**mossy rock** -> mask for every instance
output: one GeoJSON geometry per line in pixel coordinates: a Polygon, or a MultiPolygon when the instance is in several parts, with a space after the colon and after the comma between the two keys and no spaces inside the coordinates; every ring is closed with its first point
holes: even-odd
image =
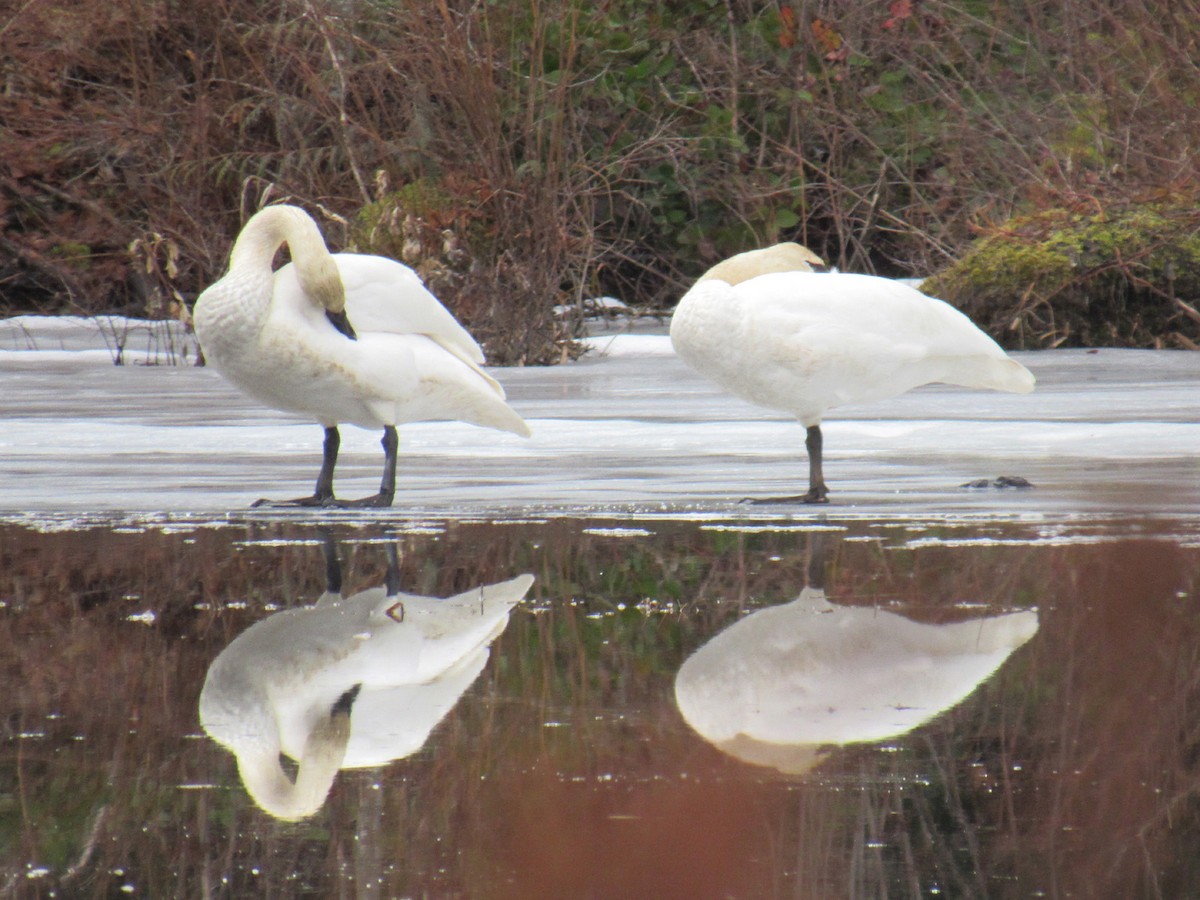
{"type": "Polygon", "coordinates": [[[1059,347],[1183,347],[1200,350],[1200,211],[1196,206],[1158,203],[1088,212],[1053,210],[1013,220],[997,232],[979,241],[961,261],[923,283],[922,290],[957,306],[1005,347],[1023,349],[1059,347]]]}

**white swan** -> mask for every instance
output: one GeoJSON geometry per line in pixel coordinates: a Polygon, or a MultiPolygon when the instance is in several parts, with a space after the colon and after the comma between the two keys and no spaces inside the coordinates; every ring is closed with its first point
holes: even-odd
{"type": "Polygon", "coordinates": [[[371,589],[344,599],[329,591],[314,605],[273,614],[250,627],[221,652],[210,667],[199,700],[200,723],[207,734],[236,755],[240,777],[255,803],[275,817],[290,820],[308,817],[321,807],[339,769],[376,766],[415,753],[479,674],[488,658],[490,643],[504,630],[511,611],[534,582],[531,574],[475,589],[444,599],[371,589]],[[281,767],[280,753],[298,762],[294,782],[281,767]]]}
{"type": "Polygon", "coordinates": [[[1025,611],[947,624],[922,624],[876,608],[834,606],[820,588],[806,587],[796,601],[754,612],[717,635],[684,662],[675,679],[676,702],[684,718],[693,729],[724,752],[748,762],[800,774],[820,761],[822,747],[880,740],[904,734],[965,699],[1039,629],[1037,612],[1025,611]]]}
{"type": "Polygon", "coordinates": [[[669,330],[675,351],[687,364],[731,392],[755,404],[791,413],[805,426],[810,475],[808,492],[794,499],[809,503],[826,502],[828,491],[823,478],[821,420],[827,410],[845,404],[886,399],[931,382],[1015,392],[1033,391],[1034,377],[954,307],[893,280],[866,275],[816,272],[811,267],[823,265],[818,257],[797,244],[783,244],[734,256],[707,271],[678,303],[669,330]]]}
{"type": "Polygon", "coordinates": [[[428,420],[455,419],[528,437],[528,425],[506,404],[502,387],[479,367],[485,359],[479,345],[427,289],[411,269],[388,258],[353,254],[330,254],[313,219],[298,207],[280,205],[262,209],[247,222],[232,248],[229,272],[199,295],[193,314],[196,333],[208,361],[238,388],[268,406],[312,417],[325,427],[323,463],[313,496],[286,502],[304,505],[390,506],[394,496],[398,423],[428,420]],[[340,439],[339,422],[384,431],[385,466],[379,494],[354,501],[337,501],[332,486],[340,439]],[[273,273],[273,256],[286,243],[293,261],[273,273]]]}

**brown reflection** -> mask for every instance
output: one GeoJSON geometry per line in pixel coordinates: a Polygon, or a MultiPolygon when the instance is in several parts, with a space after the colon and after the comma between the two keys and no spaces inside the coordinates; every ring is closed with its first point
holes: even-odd
{"type": "MultiPolygon", "coordinates": [[[[519,524],[458,523],[401,537],[401,582],[416,594],[445,597],[525,571],[537,573],[536,600],[515,612],[483,671],[417,754],[379,769],[341,771],[322,809],[301,823],[278,822],[250,801],[229,754],[201,733],[195,712],[208,665],[234,638],[277,609],[314,601],[323,588],[314,528],[300,523],[224,525],[186,530],[40,532],[0,525],[0,803],[0,896],[112,896],[745,897],[804,898],[906,896],[1189,897],[1200,879],[1200,545],[1195,522],[1151,518],[1066,524],[1064,542],[1044,523],[852,523],[831,557],[826,588],[839,607],[879,609],[930,625],[995,614],[1011,605],[1039,610],[1039,633],[966,700],[887,746],[848,745],[802,780],[732,759],[692,732],[674,705],[674,679],[685,659],[719,633],[805,583],[805,534],[708,530],[693,523],[639,522],[647,534],[622,538],[590,533],[614,523],[567,519],[519,524]]],[[[371,532],[343,528],[348,596],[382,583],[386,561],[371,532]]]]}
{"type": "MultiPolygon", "coordinates": [[[[808,585],[796,601],[752,612],[715,636],[684,661],[675,679],[675,699],[686,722],[701,736],[736,759],[800,775],[819,763],[830,747],[878,741],[906,734],[966,698],[1038,630],[1037,612],[1025,611],[948,623],[921,623],[883,609],[839,606],[829,602],[822,586],[808,585]]],[[[815,562],[816,582],[823,585],[827,539],[819,535],[815,562]]]]}
{"type": "Polygon", "coordinates": [[[533,585],[531,574],[441,599],[399,592],[399,565],[395,544],[387,545],[390,562],[385,586],[343,597],[337,551],[329,539],[325,544],[329,586],[314,605],[280,611],[254,624],[223,650],[210,666],[199,701],[200,721],[206,733],[236,756],[241,780],[258,806],[279,819],[294,820],[310,817],[322,806],[339,769],[378,767],[414,754],[484,668],[491,644],[507,625],[510,612],[533,585]],[[294,778],[286,771],[280,754],[296,762],[294,778]]]}

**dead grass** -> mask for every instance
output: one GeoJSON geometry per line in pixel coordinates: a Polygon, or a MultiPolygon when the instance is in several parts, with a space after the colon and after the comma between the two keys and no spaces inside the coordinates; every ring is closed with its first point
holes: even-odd
{"type": "Polygon", "coordinates": [[[502,5],[450,0],[356,7],[352,18],[330,0],[225,1],[194,7],[175,0],[124,0],[96,11],[65,0],[34,0],[0,15],[0,312],[61,311],[174,315],[224,268],[230,243],[249,211],[286,198],[318,214],[334,247],[376,250],[369,236],[385,234],[363,211],[383,205],[397,229],[409,221],[431,244],[428,256],[444,276],[438,295],[481,337],[494,361],[541,363],[570,354],[569,334],[550,309],[605,292],[648,307],[667,308],[696,273],[726,254],[778,239],[800,239],[843,268],[894,274],[928,273],[959,257],[975,236],[1018,212],[1164,190],[1196,196],[1196,3],[1137,0],[1115,9],[1103,2],[980,4],[898,0],[886,4],[691,2],[651,9],[633,2],[502,5]],[[431,184],[447,205],[417,212],[397,201],[415,183],[431,184]]]}

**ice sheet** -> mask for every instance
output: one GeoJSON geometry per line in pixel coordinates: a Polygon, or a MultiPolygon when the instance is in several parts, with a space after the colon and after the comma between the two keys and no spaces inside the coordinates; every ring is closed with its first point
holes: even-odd
{"type": "MultiPolygon", "coordinates": [[[[1035,394],[1018,396],[931,385],[889,401],[834,410],[824,424],[829,507],[747,506],[740,499],[801,492],[806,476],[802,429],[793,421],[725,394],[676,359],[661,325],[655,333],[607,334],[588,339],[593,351],[577,362],[557,367],[493,370],[535,432],[529,440],[456,423],[422,423],[402,426],[398,497],[391,515],[464,515],[595,511],[789,516],[955,511],[1011,516],[1082,512],[1200,512],[1200,354],[1175,351],[1045,351],[1016,354],[1040,379],[1035,394]],[[965,481],[1019,474],[1035,485],[1033,490],[963,489],[965,481]]],[[[0,323],[0,511],[7,516],[49,511],[239,512],[259,497],[283,498],[309,493],[319,464],[321,433],[317,426],[259,406],[231,388],[213,371],[188,365],[195,348],[175,325],[25,318],[0,323]],[[112,365],[112,334],[125,334],[125,355],[138,364],[112,365]]],[[[382,460],[378,435],[345,426],[337,484],[339,495],[351,497],[375,492],[382,460]]]]}

